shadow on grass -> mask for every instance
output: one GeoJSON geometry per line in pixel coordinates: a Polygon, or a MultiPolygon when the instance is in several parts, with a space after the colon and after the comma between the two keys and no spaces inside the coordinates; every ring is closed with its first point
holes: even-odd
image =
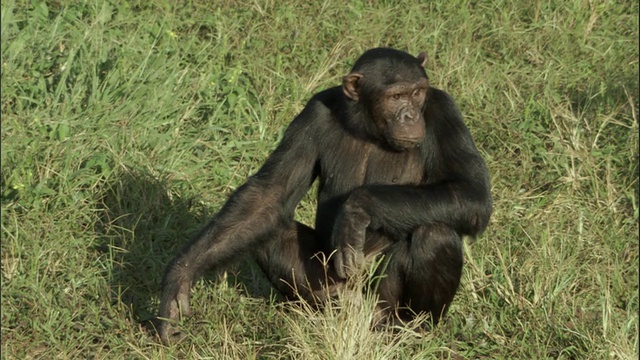
{"type": "MultiPolygon", "coordinates": [[[[101,221],[96,225],[99,238],[98,250],[104,254],[111,266],[108,274],[111,288],[112,306],[124,306],[132,320],[140,323],[153,334],[154,330],[153,323],[157,310],[162,278],[167,264],[214,214],[195,197],[183,197],[171,190],[170,181],[166,178],[159,179],[146,173],[129,169],[106,185],[102,202],[103,206],[100,216],[101,221]]],[[[218,270],[229,270],[227,280],[230,286],[237,284],[246,291],[247,296],[269,298],[271,291],[271,287],[259,268],[251,258],[234,260],[234,265],[218,270]]],[[[221,280],[212,271],[203,276],[212,283],[221,280]]]]}

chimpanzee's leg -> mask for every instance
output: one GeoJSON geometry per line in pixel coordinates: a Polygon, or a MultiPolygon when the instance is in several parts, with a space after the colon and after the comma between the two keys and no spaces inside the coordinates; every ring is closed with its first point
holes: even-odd
{"type": "Polygon", "coordinates": [[[324,253],[314,230],[306,225],[293,221],[290,226],[281,228],[265,243],[256,252],[256,259],[259,264],[273,285],[289,299],[301,298],[312,304],[318,304],[323,302],[327,296],[334,295],[336,290],[345,282],[337,277],[329,262],[328,255],[324,253]]]}
{"type": "Polygon", "coordinates": [[[385,276],[380,282],[379,287],[380,307],[382,320],[393,320],[399,315],[402,320],[410,320],[416,314],[423,312],[430,313],[433,324],[436,325],[447,310],[453,299],[459,285],[463,265],[462,238],[454,231],[442,223],[422,226],[415,230],[409,241],[399,241],[392,245],[385,253],[388,262],[385,269],[385,276]]]}

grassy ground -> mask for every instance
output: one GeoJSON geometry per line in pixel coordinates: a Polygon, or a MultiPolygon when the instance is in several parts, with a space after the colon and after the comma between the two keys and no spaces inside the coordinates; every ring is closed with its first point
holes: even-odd
{"type": "MultiPolygon", "coordinates": [[[[636,359],[638,355],[638,3],[634,1],[435,1],[431,2],[355,1],[296,2],[292,1],[156,1],[2,1],[2,160],[1,175],[2,235],[1,251],[2,359],[62,358],[367,359],[636,359]],[[260,166],[290,121],[314,92],[337,84],[359,54],[368,48],[385,45],[431,55],[427,68],[433,83],[455,97],[492,173],[495,210],[489,229],[476,243],[465,247],[466,266],[460,291],[445,322],[432,333],[409,329],[391,333],[368,331],[372,298],[350,295],[323,313],[270,302],[269,288],[251,262],[239,261],[239,277],[210,274],[195,286],[192,303],[197,316],[184,322],[190,337],[173,347],[160,346],[145,328],[157,309],[160,277],[166,263],[221,205],[229,194],[260,166]]],[[[314,202],[309,196],[300,206],[298,218],[312,224],[314,202]]]]}

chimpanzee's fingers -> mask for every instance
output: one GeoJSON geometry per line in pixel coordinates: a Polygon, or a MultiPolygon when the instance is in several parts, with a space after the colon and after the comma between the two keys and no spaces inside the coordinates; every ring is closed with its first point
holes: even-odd
{"type": "Polygon", "coordinates": [[[337,276],[343,279],[346,279],[346,275],[344,265],[343,257],[343,253],[341,249],[339,249],[334,253],[333,257],[334,257],[333,261],[335,269],[337,276]]]}
{"type": "Polygon", "coordinates": [[[167,345],[173,342],[181,336],[181,333],[175,324],[178,320],[180,310],[177,299],[166,303],[162,304],[160,313],[158,314],[157,321],[158,321],[157,328],[157,332],[163,344],[167,345]]]}
{"type": "Polygon", "coordinates": [[[349,253],[347,265],[348,276],[353,276],[358,274],[364,262],[364,255],[362,251],[353,248],[349,248],[348,253],[349,253]]]}
{"type": "Polygon", "coordinates": [[[350,277],[356,275],[359,271],[364,261],[364,255],[362,251],[354,248],[351,246],[347,246],[343,249],[342,260],[345,277],[350,277]]]}

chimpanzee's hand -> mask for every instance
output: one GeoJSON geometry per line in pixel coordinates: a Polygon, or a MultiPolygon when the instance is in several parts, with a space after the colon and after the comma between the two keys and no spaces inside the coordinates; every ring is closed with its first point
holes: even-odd
{"type": "Polygon", "coordinates": [[[335,250],[334,257],[334,263],[336,274],[341,278],[348,278],[358,273],[364,261],[364,253],[361,249],[357,249],[348,244],[339,247],[335,250]]]}
{"type": "Polygon", "coordinates": [[[182,266],[175,264],[170,266],[170,268],[163,281],[162,298],[161,296],[160,306],[157,318],[157,332],[162,342],[166,345],[179,340],[183,337],[182,332],[176,326],[181,316],[190,316],[191,312],[189,300],[191,282],[182,276],[183,271],[182,266]]]}
{"type": "Polygon", "coordinates": [[[358,273],[364,262],[364,246],[366,238],[366,230],[370,222],[370,217],[362,207],[356,197],[352,195],[345,203],[335,222],[331,242],[334,249],[334,264],[337,275],[342,278],[348,278],[358,273]]]}

